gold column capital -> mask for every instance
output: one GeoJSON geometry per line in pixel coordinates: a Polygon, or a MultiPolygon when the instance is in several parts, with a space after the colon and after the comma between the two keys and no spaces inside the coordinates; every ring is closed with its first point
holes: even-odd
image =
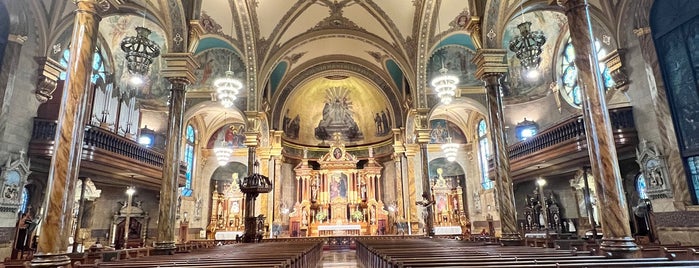
{"type": "Polygon", "coordinates": [[[491,75],[495,73],[499,74],[508,73],[508,66],[505,60],[507,51],[503,49],[478,49],[476,54],[472,60],[473,63],[477,65],[477,69],[475,75],[479,79],[483,80],[486,76],[491,75]]]}
{"type": "Polygon", "coordinates": [[[394,150],[394,155],[399,155],[405,152],[406,148],[405,150],[404,142],[402,138],[402,133],[403,129],[401,128],[394,128],[392,130],[394,138],[394,142],[393,146],[394,150]]]}
{"type": "Polygon", "coordinates": [[[198,45],[201,38],[205,33],[205,31],[199,20],[190,20],[189,25],[189,46],[188,51],[195,51],[195,50],[198,45]]]}
{"type": "Polygon", "coordinates": [[[281,156],[282,150],[282,143],[281,138],[283,134],[283,131],[279,130],[275,130],[271,131],[272,136],[271,143],[271,147],[270,152],[271,156],[281,156]]]}
{"type": "Polygon", "coordinates": [[[416,156],[420,149],[419,146],[419,144],[406,144],[405,146],[406,150],[405,153],[407,157],[411,157],[416,156]]]}
{"type": "Polygon", "coordinates": [[[166,66],[161,72],[164,78],[168,79],[172,82],[177,81],[184,84],[193,84],[196,80],[196,76],[194,72],[199,66],[199,65],[194,58],[192,53],[166,53],[161,56],[165,62],[166,66]]]}

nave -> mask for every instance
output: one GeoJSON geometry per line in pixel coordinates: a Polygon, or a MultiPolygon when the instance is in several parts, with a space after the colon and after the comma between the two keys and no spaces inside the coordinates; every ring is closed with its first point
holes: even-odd
{"type": "MultiPolygon", "coordinates": [[[[332,243],[337,240],[313,238],[303,239],[266,239],[259,243],[212,244],[204,241],[199,242],[208,244],[201,247],[192,242],[174,255],[142,256],[127,253],[125,256],[103,254],[102,259],[92,261],[88,259],[74,262],[72,267],[281,267],[298,268],[313,267],[322,268],[387,267],[699,267],[699,253],[696,248],[667,245],[648,246],[640,250],[637,255],[618,258],[602,254],[597,244],[592,241],[587,241],[577,247],[563,248],[565,243],[558,241],[555,248],[520,246],[504,246],[495,240],[429,238],[418,236],[406,236],[402,238],[389,238],[377,236],[364,236],[360,237],[345,237],[345,241],[352,241],[344,246],[332,243]]],[[[4,267],[24,267],[18,264],[17,266],[8,265],[4,267]]]]}

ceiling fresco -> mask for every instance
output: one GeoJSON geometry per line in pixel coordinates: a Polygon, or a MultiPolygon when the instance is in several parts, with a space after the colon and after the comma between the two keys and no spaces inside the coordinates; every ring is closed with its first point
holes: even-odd
{"type": "MultiPolygon", "coordinates": [[[[244,80],[245,76],[244,65],[237,54],[231,50],[220,48],[210,49],[196,55],[195,56],[195,60],[199,63],[199,68],[195,70],[196,82],[188,86],[188,91],[215,91],[214,82],[217,78],[225,77],[225,72],[228,71],[229,66],[234,73],[234,77],[240,80],[244,80]]],[[[247,91],[241,90],[241,94],[247,91]]]]}
{"type": "Polygon", "coordinates": [[[558,50],[556,46],[561,34],[567,32],[566,19],[564,13],[549,11],[534,11],[512,20],[506,25],[502,45],[507,51],[507,60],[509,67],[509,74],[506,79],[509,83],[509,100],[520,100],[524,101],[545,96],[549,91],[549,83],[555,80],[554,65],[553,61],[558,50]],[[526,76],[522,73],[522,67],[519,60],[509,48],[509,44],[513,37],[520,35],[517,25],[525,21],[531,21],[531,31],[543,31],[546,41],[542,47],[541,62],[538,68],[540,75],[531,78],[526,76]]]}
{"type": "Polygon", "coordinates": [[[453,143],[462,144],[466,144],[467,140],[464,134],[458,126],[452,122],[447,120],[441,119],[434,119],[430,121],[430,143],[435,144],[441,144],[448,143],[448,138],[451,138],[453,143]]]}
{"type": "Polygon", "coordinates": [[[483,82],[479,80],[475,77],[476,67],[471,61],[475,55],[475,51],[466,47],[457,45],[446,45],[436,50],[431,57],[427,69],[428,77],[428,81],[430,81],[435,77],[440,74],[440,69],[445,66],[448,70],[448,74],[457,76],[459,79],[459,87],[476,86],[482,86],[483,82]]]}
{"type": "Polygon", "coordinates": [[[111,16],[103,19],[100,24],[99,30],[106,43],[103,46],[109,47],[114,61],[114,76],[117,90],[136,89],[136,96],[139,102],[143,106],[150,106],[159,107],[165,105],[169,94],[168,86],[168,82],[162,77],[161,72],[163,65],[162,57],[155,58],[150,68],[148,77],[143,85],[134,88],[128,84],[130,77],[129,73],[125,68],[124,52],[120,48],[121,41],[126,37],[136,35],[135,27],[144,26],[152,31],[148,38],[160,46],[161,53],[167,51],[165,35],[160,27],[142,17],[127,15],[129,16],[111,16]]]}
{"type": "Polygon", "coordinates": [[[224,144],[231,148],[242,148],[246,146],[244,145],[245,139],[245,125],[241,123],[230,123],[232,124],[227,124],[220,128],[215,132],[212,135],[208,140],[206,148],[212,149],[216,146],[224,144]]]}
{"type": "Polygon", "coordinates": [[[338,75],[315,78],[295,89],[285,103],[281,126],[284,131],[284,138],[294,143],[308,145],[327,145],[334,133],[340,133],[344,141],[351,145],[371,144],[391,138],[391,128],[395,125],[391,111],[393,110],[385,96],[381,94],[381,90],[360,77],[338,75]]]}

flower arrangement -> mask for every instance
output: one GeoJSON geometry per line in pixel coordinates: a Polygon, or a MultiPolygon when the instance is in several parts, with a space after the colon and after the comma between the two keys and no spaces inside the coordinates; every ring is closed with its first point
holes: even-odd
{"type": "Polygon", "coordinates": [[[352,214],[352,219],[356,220],[354,221],[358,221],[362,219],[363,219],[363,213],[360,211],[359,210],[355,210],[352,214]]]}
{"type": "Polygon", "coordinates": [[[316,220],[323,222],[322,221],[326,220],[328,215],[327,214],[325,211],[321,210],[316,213],[316,218],[315,216],[316,220]]]}

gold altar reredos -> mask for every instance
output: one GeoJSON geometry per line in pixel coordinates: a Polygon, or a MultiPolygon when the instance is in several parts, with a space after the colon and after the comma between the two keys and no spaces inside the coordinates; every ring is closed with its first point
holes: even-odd
{"type": "Polygon", "coordinates": [[[297,188],[297,198],[294,210],[290,215],[290,230],[293,236],[359,235],[369,235],[384,234],[388,227],[387,216],[383,203],[380,199],[381,193],[381,171],[383,167],[376,162],[371,151],[367,163],[360,168],[356,165],[359,161],[355,156],[347,152],[340,133],[333,133],[333,142],[328,152],[319,159],[308,159],[306,154],[301,163],[295,168],[297,188]],[[314,169],[308,162],[314,160],[319,163],[321,169],[314,169]]]}
{"type": "Polygon", "coordinates": [[[331,140],[334,133],[339,132],[343,135],[343,139],[348,146],[371,144],[387,140],[393,137],[390,128],[395,126],[391,107],[387,98],[376,85],[358,76],[335,75],[330,74],[309,79],[296,88],[285,102],[280,119],[280,125],[284,132],[284,139],[292,143],[307,146],[325,145],[331,140]],[[353,127],[357,129],[352,134],[346,132],[353,127]]]}

